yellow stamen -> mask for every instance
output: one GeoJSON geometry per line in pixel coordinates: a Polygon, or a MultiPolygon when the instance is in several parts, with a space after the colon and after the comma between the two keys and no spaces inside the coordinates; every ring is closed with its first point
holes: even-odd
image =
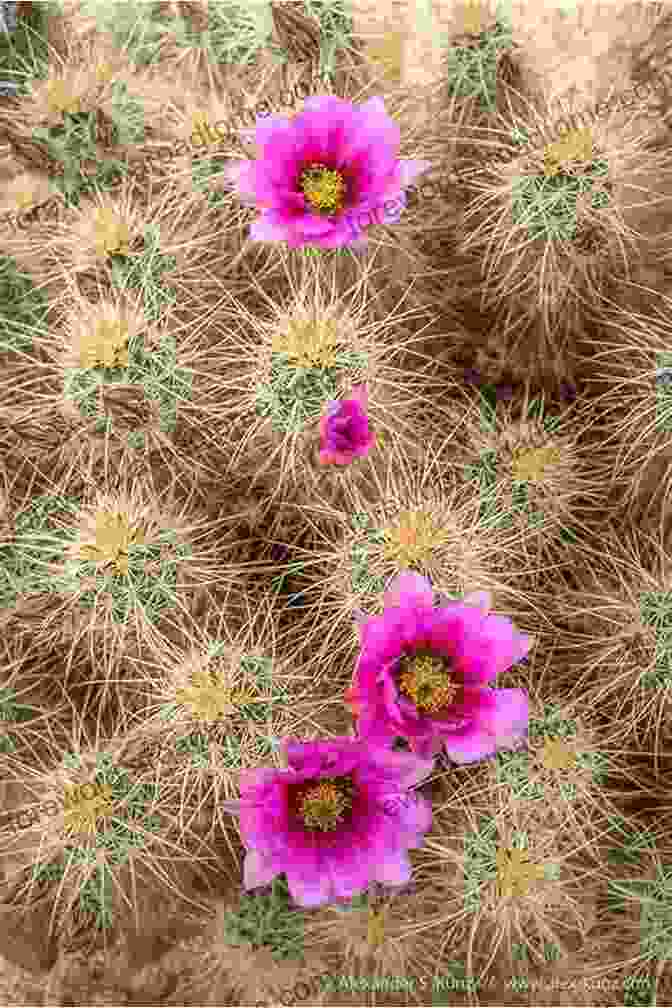
{"type": "Polygon", "coordinates": [[[324,831],[334,830],[343,819],[346,811],[351,805],[351,797],[342,791],[334,780],[325,779],[318,785],[307,792],[301,801],[301,815],[306,826],[324,831]]]}
{"type": "Polygon", "coordinates": [[[403,659],[405,670],[399,680],[399,689],[413,701],[418,709],[429,711],[437,711],[453,702],[459,686],[451,679],[444,660],[433,655],[417,655],[410,659],[403,659]]]}
{"type": "Polygon", "coordinates": [[[106,83],[110,81],[114,75],[115,72],[113,67],[108,62],[100,62],[96,69],[96,78],[99,83],[106,83]]]}
{"type": "Polygon", "coordinates": [[[330,215],[337,213],[343,205],[346,188],[343,176],[337,171],[328,169],[320,164],[313,164],[304,170],[300,179],[300,187],[311,207],[319,213],[330,215]]]}

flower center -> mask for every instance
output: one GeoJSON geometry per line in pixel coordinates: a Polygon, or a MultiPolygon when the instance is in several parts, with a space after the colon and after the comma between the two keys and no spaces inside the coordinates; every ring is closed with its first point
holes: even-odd
{"type": "Polygon", "coordinates": [[[175,697],[177,702],[190,708],[192,715],[203,720],[212,722],[222,720],[236,713],[240,705],[255,701],[248,690],[234,690],[226,684],[223,670],[205,665],[195,668],[192,673],[190,686],[176,690],[175,697]]]}
{"type": "Polygon", "coordinates": [[[573,768],[576,763],[576,752],[560,738],[547,738],[545,742],[544,749],[541,758],[544,768],[550,770],[568,770],[573,768]]]}
{"type": "Polygon", "coordinates": [[[450,677],[448,663],[443,657],[425,653],[403,658],[400,663],[401,671],[398,687],[401,692],[411,699],[418,709],[429,711],[437,711],[451,704],[457,695],[458,685],[450,677]]]}
{"type": "Polygon", "coordinates": [[[112,789],[109,784],[101,785],[91,783],[78,787],[64,787],[64,827],[69,833],[95,832],[97,820],[110,814],[112,810],[112,789]]]}
{"type": "Polygon", "coordinates": [[[522,481],[539,481],[543,478],[547,468],[558,463],[562,460],[562,454],[559,448],[553,444],[530,449],[519,449],[514,452],[512,470],[513,478],[522,481]]]}
{"type": "Polygon", "coordinates": [[[300,177],[300,187],[306,199],[313,209],[319,213],[330,215],[337,213],[343,206],[346,188],[343,176],[337,171],[328,169],[322,164],[316,163],[308,166],[302,173],[300,177]]]}
{"type": "Polygon", "coordinates": [[[304,782],[297,796],[296,805],[300,819],[306,827],[323,831],[333,831],[344,821],[346,812],[352,807],[353,780],[348,776],[340,778],[324,778],[318,781],[304,782]]]}
{"type": "Polygon", "coordinates": [[[101,319],[92,332],[87,332],[81,343],[79,357],[81,366],[91,368],[102,366],[110,368],[119,367],[125,367],[129,366],[128,335],[128,326],[121,320],[109,320],[101,319]]]}
{"type": "Polygon", "coordinates": [[[420,510],[409,510],[401,513],[395,524],[385,530],[386,547],[385,552],[388,558],[403,566],[416,566],[423,563],[427,563],[433,550],[441,544],[441,537],[430,514],[420,510]]]}
{"type": "Polygon", "coordinates": [[[336,355],[342,340],[334,320],[315,317],[307,319],[290,319],[286,332],[276,333],[273,338],[273,350],[278,353],[285,353],[300,366],[308,368],[324,368],[336,365],[336,355]]]}
{"type": "Polygon", "coordinates": [[[79,552],[81,560],[115,566],[119,574],[128,574],[128,551],[131,546],[145,544],[145,535],[142,528],[134,526],[129,516],[120,512],[100,511],[96,516],[96,531],[93,543],[82,545],[79,552]]]}
{"type": "Polygon", "coordinates": [[[47,102],[50,112],[58,114],[68,113],[74,115],[81,113],[81,99],[68,93],[64,80],[60,79],[54,79],[48,87],[47,92],[47,102]]]}
{"type": "Polygon", "coordinates": [[[98,211],[95,221],[95,231],[94,240],[97,252],[102,259],[114,253],[115,254],[126,256],[130,255],[130,248],[131,236],[128,224],[117,215],[110,208],[103,208],[98,211]]]}
{"type": "Polygon", "coordinates": [[[17,194],[16,199],[17,205],[20,209],[25,210],[33,204],[34,194],[27,190],[23,190],[17,194]]]}

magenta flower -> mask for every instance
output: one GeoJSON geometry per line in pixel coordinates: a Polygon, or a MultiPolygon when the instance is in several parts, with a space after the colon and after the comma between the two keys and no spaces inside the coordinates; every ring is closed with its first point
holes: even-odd
{"type": "Polygon", "coordinates": [[[369,422],[366,412],[368,397],[366,385],[353,386],[353,397],[345,400],[332,400],[327,405],[327,411],[320,421],[320,429],[321,441],[319,457],[321,463],[326,464],[348,465],[357,457],[363,457],[368,453],[375,442],[375,435],[369,429],[369,422]]]}
{"type": "Polygon", "coordinates": [[[489,688],[486,684],[527,654],[534,640],[516,631],[509,619],[490,613],[491,601],[489,593],[476,593],[460,601],[433,607],[433,592],[429,580],[411,571],[403,571],[392,581],[385,595],[385,609],[381,617],[358,616],[362,646],[346,701],[358,716],[357,735],[373,744],[391,744],[397,736],[406,739],[414,752],[424,758],[432,756],[443,746],[451,761],[469,764],[494,754],[500,747],[514,748],[527,737],[529,715],[527,691],[520,689],[489,688]]]}
{"type": "Polygon", "coordinates": [[[228,181],[236,185],[239,196],[262,209],[261,217],[251,224],[251,238],[263,241],[286,241],[293,249],[310,243],[325,249],[365,243],[362,233],[370,223],[396,221],[407,202],[403,189],[432,164],[428,161],[396,159],[400,138],[400,129],[386,113],[381,97],[372,97],[359,106],[338,97],[327,95],[305,99],[303,111],[292,119],[281,116],[257,116],[254,138],[262,155],[255,160],[230,163],[224,171],[228,181]]]}
{"type": "Polygon", "coordinates": [[[240,832],[247,851],[244,864],[244,883],[246,890],[265,885],[284,872],[293,901],[306,908],[334,901],[348,901],[375,881],[390,886],[404,886],[412,875],[406,849],[419,846],[431,824],[431,806],[426,799],[407,790],[432,772],[433,763],[405,753],[370,746],[368,742],[345,737],[326,741],[304,742],[287,739],[281,743],[288,769],[258,769],[241,771],[241,800],[223,803],[226,810],[239,815],[240,832]]]}

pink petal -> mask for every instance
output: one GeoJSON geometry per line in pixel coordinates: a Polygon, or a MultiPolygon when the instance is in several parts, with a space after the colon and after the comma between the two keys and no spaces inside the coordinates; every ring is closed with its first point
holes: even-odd
{"type": "Polygon", "coordinates": [[[473,606],[482,609],[488,614],[492,608],[493,602],[492,592],[488,591],[476,591],[464,596],[462,600],[464,605],[473,606]]]}
{"type": "Polygon", "coordinates": [[[318,238],[315,242],[319,247],[326,248],[338,248],[353,245],[353,235],[352,226],[348,221],[347,216],[339,216],[330,220],[331,228],[331,234],[318,238]]]}
{"type": "Polygon", "coordinates": [[[444,743],[445,752],[452,761],[458,764],[465,764],[475,762],[496,755],[496,744],[493,736],[483,728],[475,724],[461,732],[452,734],[444,743]]]}
{"type": "Polygon", "coordinates": [[[532,640],[526,635],[519,632],[510,621],[505,617],[490,613],[481,632],[480,648],[487,656],[493,670],[492,678],[505,671],[528,654],[532,645],[532,640]]]}
{"type": "Polygon", "coordinates": [[[387,588],[384,595],[384,607],[412,606],[416,605],[425,606],[431,606],[433,602],[433,589],[428,578],[409,570],[401,572],[392,579],[387,588]]]}
{"type": "Polygon", "coordinates": [[[300,147],[301,137],[297,135],[296,125],[293,121],[287,128],[279,128],[269,131],[266,122],[262,120],[263,143],[258,148],[260,156],[258,162],[270,176],[274,180],[280,185],[286,184],[295,178],[301,162],[301,154],[300,147]]]}
{"type": "Polygon", "coordinates": [[[400,220],[401,214],[405,207],[405,198],[400,198],[397,206],[393,207],[384,208],[377,223],[390,225],[396,223],[400,220]]]}
{"type": "Polygon", "coordinates": [[[382,194],[383,200],[388,201],[396,197],[398,193],[412,183],[417,176],[425,172],[432,167],[432,162],[420,160],[400,160],[396,162],[393,174],[386,186],[382,194]]]}
{"type": "Polygon", "coordinates": [[[473,723],[460,731],[453,733],[445,741],[445,751],[452,761],[460,764],[473,762],[494,755],[499,748],[515,748],[527,735],[529,719],[529,703],[526,691],[521,689],[493,689],[495,702],[484,706],[478,713],[473,723]]]}
{"type": "Polygon", "coordinates": [[[368,404],[368,388],[366,383],[362,383],[352,387],[352,392],[351,397],[354,401],[358,402],[364,412],[366,412],[368,404]]]}
{"type": "Polygon", "coordinates": [[[363,643],[364,633],[364,628],[370,618],[368,614],[363,610],[359,609],[354,609],[353,616],[355,622],[355,626],[361,642],[363,643]]]}
{"type": "Polygon", "coordinates": [[[494,677],[489,662],[489,652],[483,653],[481,642],[483,627],[488,617],[484,610],[474,606],[466,606],[461,602],[452,602],[434,610],[430,639],[430,647],[440,653],[448,654],[463,676],[466,685],[479,685],[487,683],[494,677]]]}
{"type": "Polygon", "coordinates": [[[344,702],[351,710],[354,715],[357,716],[359,712],[359,694],[355,686],[351,684],[351,686],[347,688],[344,694],[344,702]]]}
{"type": "Polygon", "coordinates": [[[248,850],[245,856],[243,879],[244,885],[247,890],[268,884],[275,878],[278,873],[272,866],[270,861],[266,860],[260,852],[256,850],[248,850]]]}
{"type": "Polygon", "coordinates": [[[269,116],[257,116],[254,129],[250,131],[253,135],[253,139],[262,149],[273,140],[279,137],[285,137],[290,134],[293,129],[293,125],[290,118],[277,115],[269,116]]]}
{"type": "Polygon", "coordinates": [[[300,223],[302,234],[307,238],[313,238],[328,237],[332,235],[334,230],[333,222],[328,218],[321,217],[306,212],[301,218],[300,223]]]}
{"type": "Polygon", "coordinates": [[[378,163],[384,175],[388,174],[400,141],[399,127],[386,113],[381,98],[374,98],[359,106],[333,96],[323,95],[305,99],[303,112],[294,119],[301,143],[298,152],[302,160],[324,160],[324,156],[330,156],[336,168],[346,166],[364,181],[371,181],[373,170],[378,163]]]}
{"type": "Polygon", "coordinates": [[[237,195],[242,199],[255,203],[257,198],[256,187],[256,162],[248,160],[229,161],[224,167],[222,173],[225,180],[236,187],[237,195]]]}
{"type": "Polygon", "coordinates": [[[355,252],[363,252],[369,247],[369,239],[363,236],[356,237],[358,238],[353,238],[347,243],[347,247],[351,249],[355,252]]]}
{"type": "Polygon", "coordinates": [[[358,134],[367,139],[369,146],[373,142],[388,149],[390,153],[395,154],[399,149],[401,134],[399,126],[386,112],[383,99],[379,96],[374,96],[357,107],[356,111],[359,129],[358,134]]]}
{"type": "Polygon", "coordinates": [[[403,885],[409,882],[412,876],[412,868],[407,854],[399,851],[385,853],[382,858],[377,859],[374,866],[374,877],[376,881],[384,885],[403,885]]]}
{"type": "Polygon", "coordinates": [[[219,802],[219,808],[233,815],[239,815],[240,813],[241,799],[234,799],[232,800],[224,800],[219,802]]]}
{"type": "Polygon", "coordinates": [[[304,742],[293,737],[284,737],[280,746],[280,751],[284,756],[289,767],[295,770],[302,770],[312,762],[319,761],[319,749],[315,743],[304,742]]]}
{"type": "Polygon", "coordinates": [[[250,238],[256,241],[283,241],[287,239],[287,227],[279,221],[273,211],[262,213],[261,217],[252,222],[250,228],[250,238]]]}
{"type": "Polygon", "coordinates": [[[297,871],[294,866],[288,867],[286,873],[289,892],[294,902],[298,905],[304,907],[316,907],[329,901],[331,896],[331,878],[323,871],[308,867],[302,872],[297,871]]]}
{"type": "Polygon", "coordinates": [[[356,126],[356,109],[347,101],[331,95],[321,95],[306,99],[302,111],[294,119],[295,134],[294,139],[297,158],[304,162],[332,162],[336,168],[342,163],[342,152],[347,143],[347,138],[356,126]]]}
{"type": "Polygon", "coordinates": [[[421,604],[420,600],[415,597],[412,605],[403,602],[398,608],[391,611],[398,615],[397,627],[399,647],[397,656],[408,649],[431,648],[433,637],[433,627],[436,621],[436,611],[427,604],[421,604]]]}
{"type": "Polygon", "coordinates": [[[529,698],[526,690],[517,688],[499,688],[495,691],[495,706],[484,712],[484,716],[481,722],[494,734],[498,747],[513,747],[523,741],[527,736],[529,722],[529,698]]]}
{"type": "Polygon", "coordinates": [[[368,758],[374,766],[385,770],[389,770],[395,781],[395,786],[402,790],[414,787],[431,774],[434,768],[433,760],[424,760],[408,754],[390,749],[379,748],[375,750],[371,749],[368,754],[368,758]]]}
{"type": "Polygon", "coordinates": [[[439,650],[444,650],[451,655],[461,671],[465,683],[472,686],[481,685],[491,681],[526,655],[530,645],[529,639],[518,631],[509,619],[492,613],[483,608],[458,602],[444,606],[435,611],[437,617],[431,630],[431,644],[439,650]]]}
{"type": "Polygon", "coordinates": [[[399,700],[398,690],[391,676],[386,674],[380,686],[382,693],[380,697],[380,701],[385,709],[386,714],[391,723],[401,729],[403,721],[399,700]]]}
{"type": "Polygon", "coordinates": [[[443,740],[441,736],[432,732],[422,735],[416,735],[408,739],[413,753],[424,759],[433,759],[441,749],[443,744],[443,740]]]}
{"type": "Polygon", "coordinates": [[[272,768],[266,767],[261,767],[257,768],[250,768],[241,770],[239,777],[239,782],[241,794],[246,796],[249,802],[249,795],[254,802],[254,793],[264,789],[272,789],[275,785],[278,779],[278,771],[272,768]]]}
{"type": "Polygon", "coordinates": [[[399,168],[398,175],[400,186],[404,188],[411,184],[417,176],[429,170],[432,166],[432,162],[424,160],[416,160],[402,159],[398,162],[399,168]]]}
{"type": "Polygon", "coordinates": [[[400,829],[404,835],[404,841],[407,847],[420,846],[424,834],[430,830],[432,822],[432,806],[421,794],[416,797],[406,795],[407,799],[402,805],[400,820],[400,829]]]}
{"type": "Polygon", "coordinates": [[[333,896],[337,899],[349,899],[357,893],[368,888],[372,875],[371,861],[366,850],[366,838],[362,837],[360,843],[354,843],[346,849],[339,852],[338,857],[330,859],[329,867],[333,896]]]}
{"type": "Polygon", "coordinates": [[[325,449],[319,452],[319,461],[323,464],[333,464],[342,466],[346,466],[352,463],[355,457],[352,452],[344,452],[330,451],[325,449]]]}
{"type": "Polygon", "coordinates": [[[368,705],[357,712],[357,733],[360,738],[366,739],[368,743],[380,746],[390,746],[399,733],[388,715],[381,715],[381,708],[368,705]]]}

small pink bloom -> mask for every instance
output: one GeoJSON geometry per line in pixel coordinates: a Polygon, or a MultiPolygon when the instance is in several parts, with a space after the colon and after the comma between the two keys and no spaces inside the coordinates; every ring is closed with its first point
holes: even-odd
{"type": "Polygon", "coordinates": [[[328,404],[326,414],[321,418],[320,425],[321,440],[319,458],[321,463],[326,464],[348,465],[357,457],[363,457],[368,453],[375,442],[375,435],[370,431],[368,418],[366,411],[368,401],[366,385],[353,386],[353,397],[346,400],[332,401],[328,404]]]}

